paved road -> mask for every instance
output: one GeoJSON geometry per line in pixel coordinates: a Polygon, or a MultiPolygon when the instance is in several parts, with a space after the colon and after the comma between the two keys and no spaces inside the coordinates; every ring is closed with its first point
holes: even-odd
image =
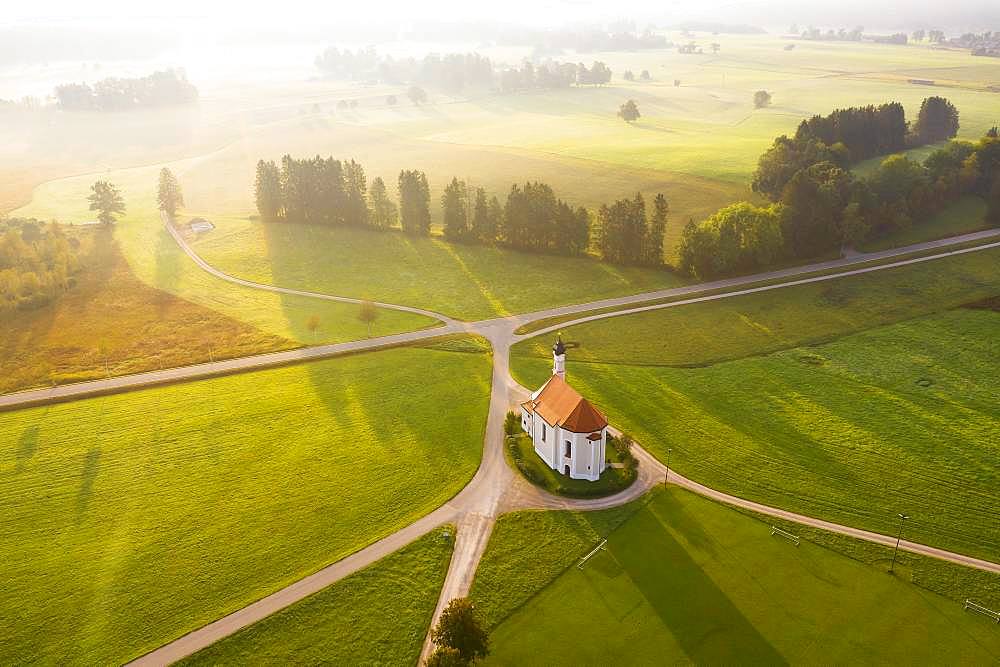
{"type": "MultiPolygon", "coordinates": [[[[560,509],[595,510],[616,506],[640,497],[665,478],[666,467],[638,445],[633,450],[640,463],[636,484],[616,495],[600,499],[574,500],[553,496],[527,483],[504,462],[502,422],[506,411],[525,398],[528,391],[514,382],[509,371],[509,346],[526,337],[513,333],[522,324],[543,318],[584,313],[600,308],[638,304],[654,300],[786,278],[924,250],[941,249],[940,253],[881,265],[848,270],[839,274],[789,280],[776,284],[702,296],[664,304],[640,305],[623,312],[639,312],[737,296],[886,269],[1000,246],[1000,241],[968,249],[948,250],[951,245],[1000,236],[1000,229],[888,251],[750,276],[546,310],[519,316],[465,323],[431,311],[389,304],[379,305],[433,317],[443,322],[441,327],[374,339],[308,348],[1,396],[0,409],[132,389],[144,386],[234,372],[419,341],[447,333],[467,332],[485,336],[493,345],[493,378],[482,463],[470,483],[446,504],[412,524],[327,567],[248,606],[173,641],[133,662],[137,665],[166,665],[178,660],[284,608],[377,561],[445,523],[457,526],[455,548],[431,626],[449,600],[467,594],[498,515],[520,509],[560,509]]],[[[895,538],[800,515],[721,493],[670,471],[669,482],[732,505],[881,544],[893,545],[895,538]]],[[[174,238],[199,266],[221,279],[258,289],[354,303],[358,300],[257,284],[224,274],[202,260],[172,227],[174,238]]],[[[901,549],[1000,573],[1000,564],[905,541],[900,543],[901,549]]],[[[624,314],[616,312],[581,317],[531,334],[540,335],[559,327],[624,314]]],[[[433,649],[428,635],[423,648],[422,659],[433,649]]]]}

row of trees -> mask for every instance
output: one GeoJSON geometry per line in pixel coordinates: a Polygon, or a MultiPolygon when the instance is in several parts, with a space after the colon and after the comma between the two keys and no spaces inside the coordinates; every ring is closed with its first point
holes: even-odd
{"type": "Polygon", "coordinates": [[[136,78],[108,78],[98,81],[92,86],[85,84],[68,84],[57,86],[54,93],[59,109],[75,111],[116,111],[138,108],[167,106],[194,102],[198,97],[198,89],[187,80],[183,71],[170,69],[155,72],[148,76],[136,78]]]}
{"type": "Polygon", "coordinates": [[[987,199],[987,219],[1000,225],[1000,140],[992,133],[975,143],[954,141],[931,154],[922,164],[899,154],[889,157],[867,177],[858,178],[831,160],[820,160],[795,170],[771,205],[757,206],[745,202],[726,207],[699,225],[692,222],[685,227],[679,248],[681,270],[702,278],[761,269],[783,258],[809,258],[837,249],[843,244],[854,244],[902,230],[925,220],[962,195],[971,193],[987,199]]]}
{"type": "Polygon", "coordinates": [[[421,60],[381,57],[371,48],[354,51],[332,47],[316,58],[316,66],[329,75],[352,79],[375,80],[396,84],[424,85],[456,92],[468,87],[486,87],[508,92],[536,89],[564,88],[574,85],[603,85],[611,81],[612,72],[605,63],[596,60],[589,68],[583,63],[563,63],[552,61],[537,64],[526,60],[518,66],[497,68],[488,58],[475,53],[429,54],[421,60]]]}
{"type": "Polygon", "coordinates": [[[45,305],[74,284],[80,264],[78,239],[67,237],[56,223],[45,224],[33,219],[16,219],[0,219],[0,311],[18,308],[26,309],[45,305]]]}
{"type": "MultiPolygon", "coordinates": [[[[669,207],[663,195],[657,195],[649,218],[642,195],[599,208],[595,235],[590,213],[584,207],[574,207],[558,198],[550,185],[538,181],[512,185],[503,203],[480,187],[472,187],[465,181],[454,177],[445,187],[441,199],[444,238],[452,242],[498,244],[530,251],[579,256],[596,249],[602,258],[615,263],[662,265],[663,239],[669,207]]],[[[413,235],[429,235],[431,222],[430,189],[426,174],[417,170],[401,170],[397,182],[398,204],[393,200],[384,181],[377,176],[367,184],[362,166],[353,160],[345,162],[331,158],[296,159],[286,155],[279,165],[273,161],[258,161],[255,188],[256,205],[262,220],[367,227],[387,229],[398,227],[413,235]]]]}

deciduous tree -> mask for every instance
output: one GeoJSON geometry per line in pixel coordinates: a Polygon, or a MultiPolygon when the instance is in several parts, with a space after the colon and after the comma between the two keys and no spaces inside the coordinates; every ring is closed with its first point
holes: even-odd
{"type": "Polygon", "coordinates": [[[157,201],[160,209],[167,213],[171,219],[175,216],[178,208],[184,205],[182,192],[179,184],[176,178],[170,169],[163,167],[159,174],[157,201]]]}
{"type": "Polygon", "coordinates": [[[372,181],[368,191],[370,213],[369,218],[373,226],[380,229],[387,229],[393,227],[397,221],[397,209],[395,203],[390,199],[384,182],[381,177],[375,177],[372,181]]]}
{"type": "Polygon", "coordinates": [[[370,338],[372,333],[372,328],[379,315],[379,310],[372,301],[365,300],[361,302],[358,315],[358,319],[366,325],[368,338],[370,338]]]}
{"type": "Polygon", "coordinates": [[[123,214],[126,210],[124,201],[117,187],[105,180],[98,180],[91,187],[91,193],[88,197],[89,205],[89,210],[98,212],[98,220],[105,225],[110,225],[114,223],[117,215],[123,214]]]}
{"type": "Polygon", "coordinates": [[[630,124],[642,116],[634,99],[630,99],[621,105],[617,115],[630,124]]]}
{"type": "Polygon", "coordinates": [[[442,612],[440,619],[431,636],[433,642],[438,646],[450,647],[458,651],[462,659],[468,663],[486,656],[489,652],[489,640],[487,632],[483,629],[476,613],[473,603],[467,598],[454,598],[442,612]]]}

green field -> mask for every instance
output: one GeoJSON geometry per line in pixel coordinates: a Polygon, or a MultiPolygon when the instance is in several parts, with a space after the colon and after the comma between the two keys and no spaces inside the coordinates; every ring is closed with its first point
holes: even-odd
{"type": "MultiPolygon", "coordinates": [[[[609,536],[607,551],[598,552],[581,571],[570,563],[558,577],[532,581],[534,595],[491,632],[492,652],[486,663],[529,665],[558,664],[602,665],[619,663],[627,655],[629,664],[993,664],[1000,658],[1000,636],[991,620],[964,612],[960,604],[907,583],[902,568],[890,577],[883,566],[873,568],[805,540],[799,547],[771,535],[767,524],[681,490],[658,493],[609,536]]],[[[597,522],[577,514],[574,522],[556,514],[524,513],[504,518],[493,541],[508,542],[513,535],[530,546],[536,533],[565,535],[575,560],[597,543],[590,524],[597,522]]],[[[477,576],[490,576],[506,567],[492,541],[477,576]]],[[[545,551],[522,547],[530,557],[545,558],[545,551]]],[[[513,572],[514,585],[533,578],[513,572]]]]}
{"type": "MultiPolygon", "coordinates": [[[[135,276],[144,283],[250,325],[266,333],[307,344],[319,342],[339,342],[364,338],[368,335],[367,326],[358,319],[359,306],[297,296],[272,293],[233,284],[207,274],[186,256],[163,226],[158,212],[148,198],[156,177],[157,168],[142,168],[119,174],[122,178],[114,181],[121,187],[128,206],[128,213],[116,224],[115,237],[135,276]],[[321,323],[315,334],[308,330],[307,323],[314,314],[321,323]]],[[[94,177],[86,176],[65,179],[48,183],[36,190],[34,203],[18,211],[18,215],[78,223],[93,219],[93,214],[86,210],[86,196],[94,177]]],[[[373,335],[383,335],[432,326],[436,321],[422,316],[382,309],[372,331],[373,335]]]]}
{"type": "Polygon", "coordinates": [[[586,258],[572,258],[519,252],[493,247],[447,243],[437,239],[415,238],[402,234],[290,224],[264,224],[226,218],[217,219],[218,229],[206,235],[194,247],[206,260],[224,271],[260,282],[417,306],[469,321],[675,286],[683,282],[673,273],[658,269],[616,266],[586,258]]]}
{"type": "MultiPolygon", "coordinates": [[[[6,535],[0,546],[6,584],[0,600],[0,663],[16,662],[24,656],[65,664],[123,662],[266,595],[406,525],[442,504],[467,483],[479,465],[490,387],[489,354],[413,347],[394,349],[0,414],[0,514],[6,535]]],[[[481,349],[480,345],[447,344],[448,349],[481,349]]]]}
{"type": "MultiPolygon", "coordinates": [[[[580,344],[570,354],[570,362],[588,361],[647,366],[697,366],[834,340],[842,336],[875,327],[938,312],[1000,293],[1000,247],[947,258],[798,286],[600,320],[569,327],[562,332],[565,338],[580,344]]],[[[540,376],[523,374],[518,360],[530,357],[549,359],[551,342],[549,335],[524,341],[512,347],[512,369],[525,386],[537,386],[540,376]]]]}
{"type": "MultiPolygon", "coordinates": [[[[575,387],[608,413],[611,423],[631,434],[662,461],[672,447],[671,465],[685,475],[724,492],[842,523],[891,534],[898,511],[912,515],[907,527],[908,538],[991,559],[1000,551],[1000,525],[995,520],[995,490],[1000,482],[1000,413],[996,400],[996,379],[1000,374],[1000,314],[986,310],[959,309],[847,336],[831,343],[694,368],[618,363],[569,362],[568,374],[575,387]]],[[[516,356],[516,368],[528,386],[548,372],[541,358],[516,356]]],[[[590,356],[599,356],[600,348],[590,347],[590,356]]]]}
{"type": "Polygon", "coordinates": [[[346,665],[413,664],[417,661],[451,557],[452,540],[435,531],[363,570],[197,653],[179,664],[186,665],[234,665],[341,664],[346,665]]]}
{"type": "Polygon", "coordinates": [[[909,229],[900,231],[883,238],[869,241],[861,245],[858,249],[865,252],[871,252],[933,240],[987,229],[996,226],[986,221],[986,202],[980,198],[972,195],[966,195],[925,221],[915,224],[909,229]]]}

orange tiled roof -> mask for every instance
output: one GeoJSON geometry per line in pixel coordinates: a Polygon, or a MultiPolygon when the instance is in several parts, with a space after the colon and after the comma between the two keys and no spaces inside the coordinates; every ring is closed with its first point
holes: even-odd
{"type": "Polygon", "coordinates": [[[547,423],[558,426],[575,433],[588,433],[602,430],[608,423],[605,416],[578,393],[559,376],[554,374],[538,395],[533,399],[521,404],[529,412],[539,414],[547,423]]]}

